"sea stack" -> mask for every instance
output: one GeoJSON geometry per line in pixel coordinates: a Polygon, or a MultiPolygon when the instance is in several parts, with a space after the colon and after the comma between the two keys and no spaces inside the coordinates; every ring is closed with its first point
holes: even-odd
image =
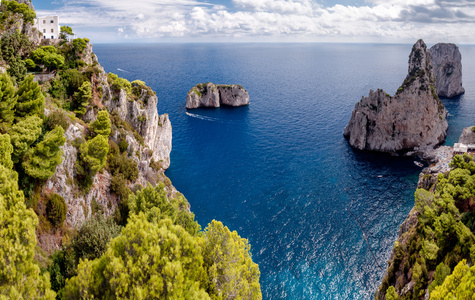
{"type": "Polygon", "coordinates": [[[247,91],[240,85],[222,85],[220,84],[216,85],[212,83],[202,83],[196,85],[188,92],[186,102],[186,109],[192,109],[200,107],[209,107],[216,108],[222,105],[235,107],[247,105],[249,104],[249,96],[247,91]]]}
{"type": "Polygon", "coordinates": [[[349,122],[344,131],[344,136],[348,139],[351,146],[361,150],[369,150],[385,152],[408,152],[414,150],[423,154],[431,150],[445,140],[448,124],[446,119],[447,111],[437,95],[434,72],[431,56],[424,42],[420,40],[414,44],[409,57],[408,75],[394,97],[379,89],[375,92],[371,90],[368,97],[364,97],[356,104],[349,122]]]}
{"type": "Polygon", "coordinates": [[[438,96],[441,97],[451,98],[464,93],[465,91],[462,85],[462,73],[461,54],[458,47],[454,44],[450,43],[438,43],[430,48],[429,52],[431,53],[434,68],[434,72],[436,79],[436,88],[438,92],[438,96]]]}

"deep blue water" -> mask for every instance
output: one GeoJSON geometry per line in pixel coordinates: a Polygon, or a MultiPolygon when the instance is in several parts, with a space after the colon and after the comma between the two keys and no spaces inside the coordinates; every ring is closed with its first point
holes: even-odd
{"type": "MultiPolygon", "coordinates": [[[[355,103],[371,89],[382,88],[393,95],[406,76],[408,58],[412,45],[266,44],[176,44],[112,45],[99,44],[93,48],[106,71],[115,73],[130,80],[142,79],[158,93],[158,113],[169,113],[173,128],[173,146],[170,169],[166,173],[178,190],[186,196],[199,223],[204,227],[213,219],[217,219],[249,240],[252,246],[253,260],[260,265],[263,299],[371,299],[384,273],[376,264],[366,244],[360,227],[346,209],[350,208],[361,222],[379,263],[384,269],[400,225],[413,205],[413,196],[420,170],[411,159],[357,151],[350,148],[342,134],[355,103]],[[243,84],[250,94],[249,107],[192,110],[190,116],[186,114],[185,103],[187,93],[196,83],[207,82],[243,84]],[[344,189],[356,185],[351,191],[354,203],[344,189]]],[[[462,47],[465,95],[454,100],[443,100],[450,111],[448,144],[456,141],[463,127],[475,124],[475,47],[462,47]]]]}

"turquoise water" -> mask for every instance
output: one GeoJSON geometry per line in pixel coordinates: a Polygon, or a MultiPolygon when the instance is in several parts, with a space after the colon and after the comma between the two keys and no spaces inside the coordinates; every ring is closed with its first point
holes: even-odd
{"type": "MultiPolygon", "coordinates": [[[[351,150],[342,134],[355,103],[371,89],[382,88],[393,95],[406,76],[408,58],[412,45],[268,44],[182,44],[100,45],[93,47],[106,71],[115,73],[130,80],[142,79],[157,92],[159,113],[169,113],[173,128],[172,163],[166,174],[190,202],[197,219],[203,227],[215,218],[251,241],[253,260],[260,265],[263,299],[367,299],[372,297],[384,274],[369,251],[360,227],[348,210],[352,211],[361,223],[378,262],[384,269],[400,225],[413,205],[413,196],[420,170],[411,159],[351,150]],[[185,106],[186,94],[196,83],[209,82],[227,84],[242,84],[249,92],[251,104],[247,107],[191,110],[187,116],[185,106]],[[344,190],[355,185],[350,196],[344,190]]],[[[465,95],[454,100],[444,100],[450,113],[448,143],[456,141],[462,128],[473,124],[475,89],[475,48],[462,47],[465,95]]]]}

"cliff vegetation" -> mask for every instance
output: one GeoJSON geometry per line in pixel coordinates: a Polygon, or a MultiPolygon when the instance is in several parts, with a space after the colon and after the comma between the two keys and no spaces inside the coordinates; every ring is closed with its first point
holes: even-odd
{"type": "Polygon", "coordinates": [[[176,190],[164,173],[170,164],[172,130],[168,115],[157,115],[157,95],[141,80],[131,82],[112,73],[106,74],[92,51],[92,46],[87,38],[65,39],[73,33],[71,27],[63,26],[60,40],[41,40],[32,25],[35,14],[32,3],[27,0],[12,1],[2,0],[0,8],[0,128],[0,299],[240,299],[261,299],[259,267],[252,260],[249,242],[217,221],[213,221],[203,230],[195,220],[185,197],[176,190]]]}

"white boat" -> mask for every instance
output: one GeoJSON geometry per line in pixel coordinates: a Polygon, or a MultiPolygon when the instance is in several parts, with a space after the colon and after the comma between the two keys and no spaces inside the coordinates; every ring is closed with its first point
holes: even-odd
{"type": "Polygon", "coordinates": [[[420,167],[423,167],[424,165],[422,163],[415,161],[414,160],[414,164],[420,167]]]}

